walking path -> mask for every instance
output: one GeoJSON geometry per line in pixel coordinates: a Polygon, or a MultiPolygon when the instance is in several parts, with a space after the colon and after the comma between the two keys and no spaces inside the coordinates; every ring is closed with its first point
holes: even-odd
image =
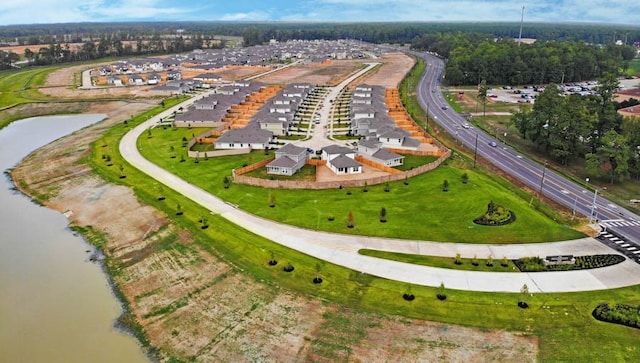
{"type": "Polygon", "coordinates": [[[174,109],[193,103],[195,99],[191,99],[152,118],[129,131],[123,138],[119,146],[122,155],[129,163],[163,184],[235,224],[282,245],[335,264],[376,276],[418,285],[437,286],[444,282],[446,288],[477,291],[500,292],[519,292],[525,283],[531,292],[567,292],[609,289],[640,284],[640,265],[629,260],[616,265],[600,269],[556,272],[519,273],[466,271],[415,265],[359,255],[357,251],[364,248],[439,256],[454,257],[458,252],[464,257],[477,256],[481,258],[491,255],[498,259],[503,257],[512,258],[527,256],[604,254],[618,253],[593,238],[587,238],[563,242],[508,245],[489,245],[433,242],[335,234],[298,228],[264,219],[235,208],[209,193],[150,162],[141,155],[136,146],[136,138],[161,119],[172,114],[174,109]]]}

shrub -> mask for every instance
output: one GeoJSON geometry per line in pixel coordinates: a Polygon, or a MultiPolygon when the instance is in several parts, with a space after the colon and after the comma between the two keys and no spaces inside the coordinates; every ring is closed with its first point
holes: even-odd
{"type": "Polygon", "coordinates": [[[436,295],[438,299],[442,301],[447,299],[445,298],[447,298],[445,286],[443,282],[441,282],[441,284],[436,295]]]}
{"type": "Polygon", "coordinates": [[[504,225],[509,224],[515,221],[515,213],[509,210],[490,201],[487,207],[487,210],[483,216],[476,218],[473,222],[477,224],[491,226],[500,226],[504,225]]]}
{"type": "Polygon", "coordinates": [[[455,257],[454,263],[457,265],[461,265],[462,263],[462,261],[460,253],[457,253],[455,257]]]}
{"type": "Polygon", "coordinates": [[[489,255],[486,261],[486,266],[491,267],[495,264],[494,263],[492,255],[489,255]]]}

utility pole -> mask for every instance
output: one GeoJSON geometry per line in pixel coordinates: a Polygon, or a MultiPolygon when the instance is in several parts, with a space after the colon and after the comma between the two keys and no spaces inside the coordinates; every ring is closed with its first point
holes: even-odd
{"type": "Polygon", "coordinates": [[[474,159],[473,168],[477,167],[476,166],[477,158],[478,138],[478,133],[476,133],[475,142],[474,155],[474,159]]]}

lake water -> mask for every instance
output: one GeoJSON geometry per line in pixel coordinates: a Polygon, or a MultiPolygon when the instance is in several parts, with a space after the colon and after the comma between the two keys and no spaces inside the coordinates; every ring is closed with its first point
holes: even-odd
{"type": "MultiPolygon", "coordinates": [[[[12,190],[12,183],[4,173],[0,179],[0,362],[66,362],[149,362],[135,339],[114,327],[114,322],[123,310],[109,287],[107,278],[99,265],[89,261],[91,247],[81,238],[68,229],[68,221],[61,213],[34,204],[26,197],[12,190]]],[[[104,115],[75,115],[31,118],[15,122],[0,131],[0,168],[2,172],[13,167],[32,151],[54,140],[102,119],[104,115]]]]}

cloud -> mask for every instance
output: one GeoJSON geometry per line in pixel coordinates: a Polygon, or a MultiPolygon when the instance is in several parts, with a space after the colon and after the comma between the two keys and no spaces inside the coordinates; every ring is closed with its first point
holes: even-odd
{"type": "Polygon", "coordinates": [[[420,21],[441,21],[516,22],[520,20],[521,6],[525,5],[525,22],[598,22],[622,24],[637,23],[633,2],[626,0],[530,0],[515,1],[511,0],[303,0],[277,0],[254,2],[193,0],[186,2],[171,0],[13,0],[0,2],[0,24],[49,23],[92,21],[104,22],[113,21],[155,21],[221,20],[228,21],[382,21],[393,22],[420,21]]]}
{"type": "Polygon", "coordinates": [[[262,21],[273,20],[269,13],[261,11],[253,11],[253,12],[225,14],[219,17],[219,20],[226,21],[262,21]]]}

